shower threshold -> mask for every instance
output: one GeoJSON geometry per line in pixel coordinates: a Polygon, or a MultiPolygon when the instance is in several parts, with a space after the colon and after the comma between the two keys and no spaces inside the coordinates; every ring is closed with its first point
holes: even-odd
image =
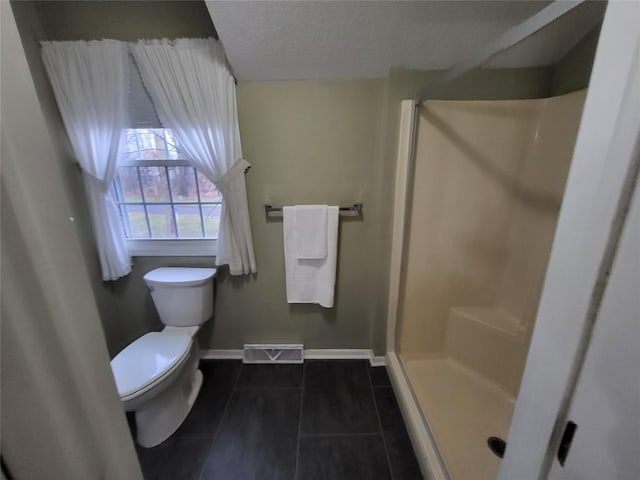
{"type": "Polygon", "coordinates": [[[403,362],[413,390],[435,439],[439,451],[444,460],[452,480],[492,480],[496,477],[500,459],[487,447],[487,438],[492,437],[506,438],[514,406],[514,399],[494,383],[450,358],[437,356],[403,357],[403,362]]]}

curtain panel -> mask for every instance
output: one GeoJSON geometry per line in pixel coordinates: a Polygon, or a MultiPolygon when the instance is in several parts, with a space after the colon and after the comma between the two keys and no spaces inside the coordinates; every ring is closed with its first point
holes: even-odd
{"type": "Polygon", "coordinates": [[[89,41],[42,42],[42,56],[74,154],[83,171],[85,189],[98,253],[101,265],[103,280],[115,280],[131,272],[131,263],[115,194],[111,187],[116,171],[117,159],[122,130],[125,126],[128,85],[127,44],[112,40],[89,41]]]}
{"type": "Polygon", "coordinates": [[[235,83],[227,65],[223,47],[214,38],[205,39],[151,40],[140,41],[132,47],[134,56],[144,83],[150,94],[164,126],[174,132],[182,151],[199,171],[215,184],[223,196],[216,262],[219,266],[227,264],[232,275],[256,273],[256,265],[250,224],[244,173],[250,165],[242,156],[237,113],[235,83]]]}

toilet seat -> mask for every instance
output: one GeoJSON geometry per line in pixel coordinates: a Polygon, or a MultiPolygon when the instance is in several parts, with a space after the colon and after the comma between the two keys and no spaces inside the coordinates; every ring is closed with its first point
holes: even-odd
{"type": "Polygon", "coordinates": [[[111,362],[111,366],[120,398],[124,401],[134,398],[149,390],[179,367],[188,355],[193,341],[191,335],[183,332],[168,331],[147,333],[129,345],[117,355],[111,362]]]}

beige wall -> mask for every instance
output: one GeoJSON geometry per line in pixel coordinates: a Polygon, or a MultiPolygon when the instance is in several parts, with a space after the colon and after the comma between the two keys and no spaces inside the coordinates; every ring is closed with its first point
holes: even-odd
{"type": "Polygon", "coordinates": [[[399,315],[399,342],[403,356],[440,355],[451,356],[498,383],[512,395],[517,393],[543,282],[585,96],[585,90],[562,96],[536,100],[484,101],[429,101],[420,109],[416,162],[399,315]],[[490,352],[502,352],[497,357],[490,352]]]}
{"type": "Polygon", "coordinates": [[[537,122],[536,138],[524,160],[519,177],[520,188],[515,198],[513,217],[508,235],[509,251],[502,277],[498,303],[523,322],[522,327],[531,334],[543,283],[558,215],[561,205],[586,92],[582,91],[543,100],[537,122]]]}
{"type": "MultiPolygon", "coordinates": [[[[374,343],[377,349],[384,351],[386,331],[386,309],[389,283],[389,269],[391,241],[391,228],[397,151],[399,134],[400,102],[404,99],[412,98],[416,92],[435,81],[443,73],[439,71],[423,71],[400,68],[392,68],[388,77],[382,114],[383,128],[382,164],[379,173],[378,201],[381,218],[379,223],[381,230],[376,233],[376,250],[383,258],[379,265],[382,270],[378,274],[380,281],[376,295],[382,308],[377,309],[374,334],[374,343]]],[[[447,99],[539,98],[548,96],[552,72],[551,68],[537,68],[486,70],[474,70],[439,92],[434,93],[434,98],[447,99]]]]}

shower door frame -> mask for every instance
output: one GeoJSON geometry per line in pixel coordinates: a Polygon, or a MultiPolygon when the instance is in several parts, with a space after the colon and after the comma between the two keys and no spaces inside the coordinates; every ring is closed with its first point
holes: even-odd
{"type": "MultiPolygon", "coordinates": [[[[624,101],[635,81],[640,85],[637,61],[634,56],[640,53],[632,48],[620,49],[620,45],[640,45],[640,34],[628,28],[634,17],[617,1],[608,5],[600,37],[589,90],[563,204],[574,203],[585,196],[608,207],[592,218],[584,220],[586,230],[608,230],[616,213],[625,208],[619,201],[634,160],[632,154],[611,158],[607,156],[615,144],[635,142],[629,133],[621,139],[612,128],[602,128],[608,124],[615,125],[620,116],[631,109],[624,101]],[[615,167],[607,179],[598,183],[598,196],[570,179],[590,174],[585,168],[600,167],[601,171],[610,170],[614,163],[615,167]],[[598,138],[600,149],[586,148],[592,138],[598,138]],[[606,109],[606,103],[616,102],[614,107],[606,109]],[[590,122],[584,122],[588,113],[590,122]]],[[[575,315],[563,333],[563,351],[555,352],[568,363],[562,369],[550,364],[539,337],[542,323],[548,330],[550,319],[539,315],[519,397],[509,433],[510,447],[499,469],[499,479],[522,478],[545,479],[556,446],[558,433],[553,428],[562,418],[561,403],[570,400],[572,376],[581,367],[579,351],[582,345],[588,344],[584,318],[575,315]],[[534,392],[545,391],[543,414],[532,412],[532,402],[541,401],[534,392]],[[553,377],[553,385],[544,384],[544,369],[553,377]],[[538,363],[538,369],[531,369],[532,360],[538,363]]],[[[423,472],[429,478],[446,480],[449,476],[423,413],[414,395],[405,370],[396,350],[396,335],[398,300],[401,289],[403,255],[410,203],[418,107],[425,99],[422,91],[414,99],[403,101],[401,107],[400,137],[398,147],[387,325],[387,366],[423,472]]],[[[553,253],[568,239],[558,237],[573,219],[561,213],[548,272],[554,272],[563,261],[553,253]]],[[[578,254],[586,261],[598,266],[604,258],[605,238],[599,243],[593,242],[578,254]]],[[[558,291],[548,293],[549,273],[545,281],[546,302],[558,301],[558,291]]],[[[583,284],[592,287],[597,283],[596,269],[583,284]]],[[[468,70],[457,67],[449,71],[457,74],[455,78],[468,70]]],[[[481,63],[469,61],[467,65],[473,68],[481,63]]]]}

